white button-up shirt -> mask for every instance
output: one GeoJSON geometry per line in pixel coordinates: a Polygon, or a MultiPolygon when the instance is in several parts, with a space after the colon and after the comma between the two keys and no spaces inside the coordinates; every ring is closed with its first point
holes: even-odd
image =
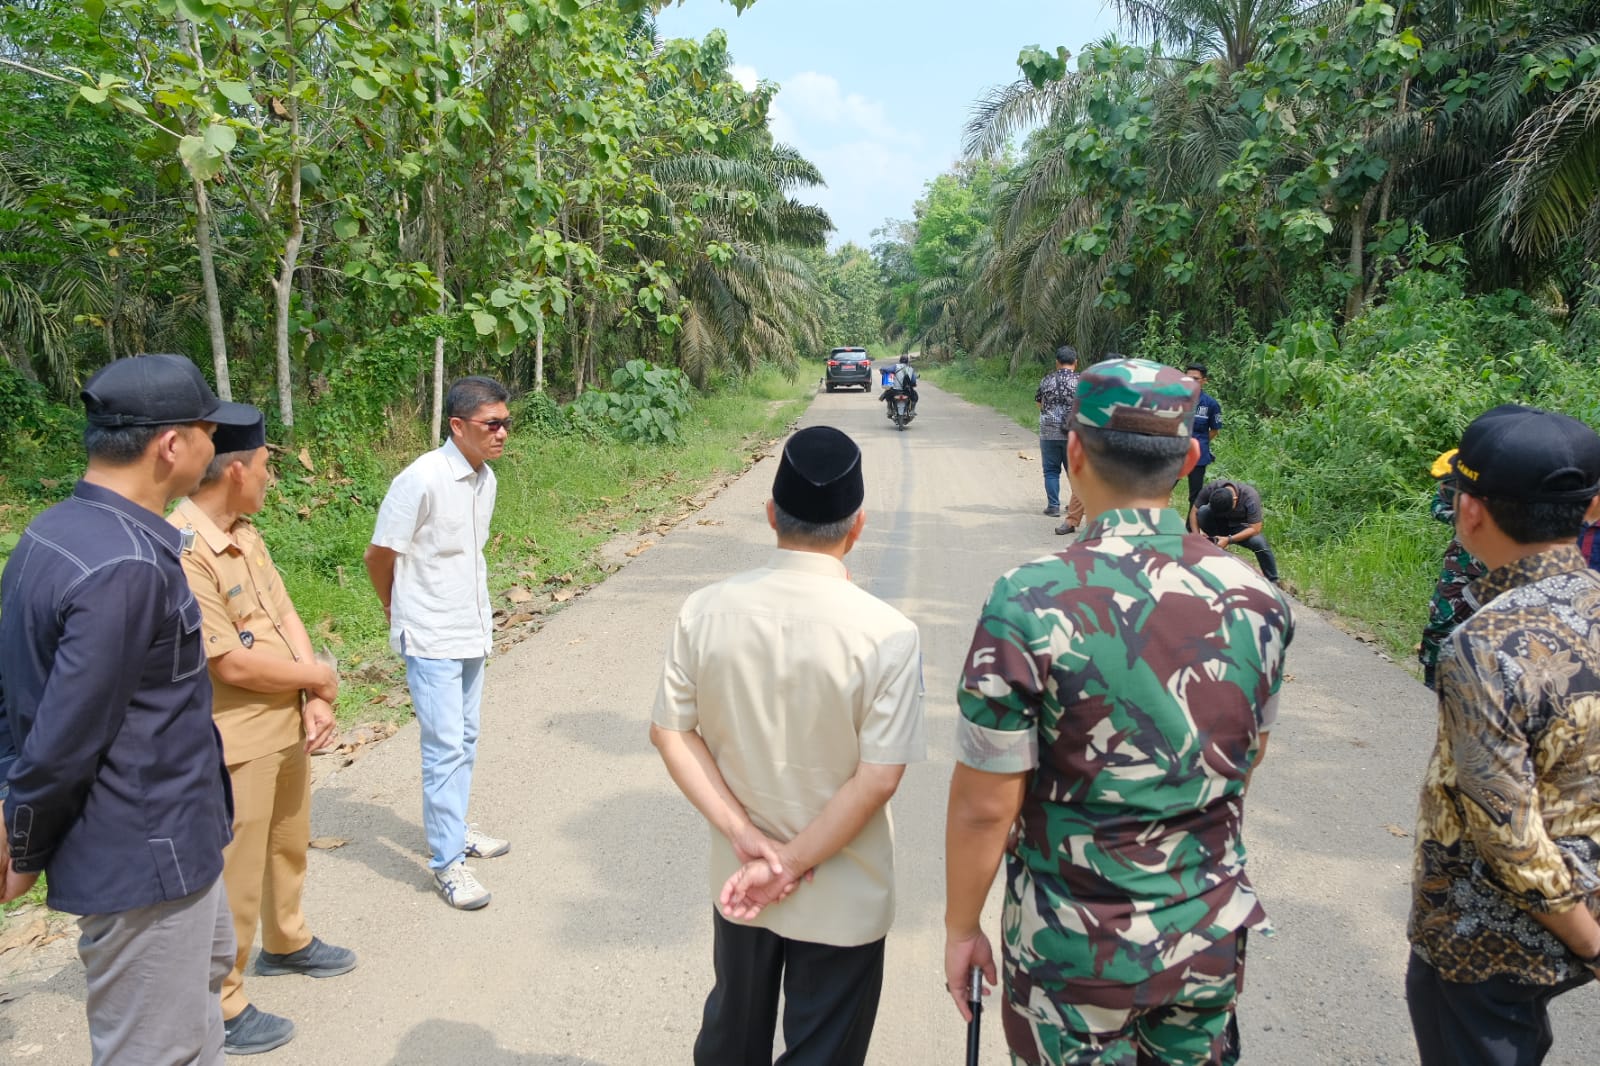
{"type": "MultiPolygon", "coordinates": [[[[899,766],[925,758],[925,741],[919,634],[916,626],[898,611],[851,583],[841,562],[826,554],[779,550],[765,568],[738,575],[692,594],[679,613],[653,712],[653,722],[665,729],[700,732],[727,784],[758,828],[779,841],[793,839],[864,762],[899,766]]],[[[891,821],[887,807],[878,809],[851,843],[816,868],[814,879],[750,923],[789,938],[840,946],[867,944],[886,935],[894,914],[894,853],[891,821]]],[[[713,899],[739,864],[727,839],[713,831],[709,882],[713,899]]]]}
{"type": "Polygon", "coordinates": [[[452,439],[436,450],[422,455],[393,480],[379,512],[371,544],[397,552],[391,603],[390,644],[398,653],[417,657],[462,659],[487,657],[492,647],[492,615],[487,587],[487,568],[483,553],[496,500],[496,477],[486,462],[475,471],[452,439]]]}

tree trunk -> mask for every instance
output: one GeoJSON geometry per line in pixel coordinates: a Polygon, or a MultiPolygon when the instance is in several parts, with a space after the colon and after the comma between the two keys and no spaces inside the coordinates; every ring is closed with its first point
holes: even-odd
{"type": "MultiPolygon", "coordinates": [[[[442,118],[442,85],[436,82],[434,98],[434,143],[436,171],[432,178],[429,208],[435,282],[439,287],[438,313],[443,316],[446,306],[446,296],[444,286],[445,246],[443,230],[443,159],[439,149],[443,141],[442,118]]],[[[434,337],[433,384],[430,425],[430,439],[435,445],[441,441],[444,388],[444,335],[440,333],[434,337]]],[[[436,51],[442,52],[442,7],[436,6],[434,10],[434,34],[436,51]]]]}
{"type": "MultiPolygon", "coordinates": [[[[535,392],[540,393],[544,391],[544,338],[545,330],[544,315],[542,306],[535,321],[535,353],[534,384],[535,392]]],[[[536,172],[536,179],[542,183],[542,143],[536,140],[535,150],[536,172]]]]}
{"type": "MultiPolygon", "coordinates": [[[[200,259],[217,393],[220,399],[231,402],[232,398],[224,323],[220,303],[211,238],[211,214],[208,196],[204,182],[191,176],[196,206],[196,235],[197,251],[200,259]]],[[[183,20],[180,24],[180,35],[199,72],[204,76],[205,70],[203,56],[200,50],[197,31],[192,23],[183,20]]],[[[192,126],[186,132],[194,133],[192,126]]]]}
{"type": "Polygon", "coordinates": [[[224,322],[217,282],[211,238],[211,215],[208,195],[203,182],[197,179],[192,181],[196,206],[196,240],[201,269],[207,312],[206,316],[213,358],[217,394],[222,400],[232,402],[232,397],[224,322]]]}
{"type": "MultiPolygon", "coordinates": [[[[292,368],[290,354],[289,322],[297,262],[304,238],[301,163],[299,156],[300,128],[297,97],[292,93],[287,93],[290,114],[290,193],[289,197],[290,227],[280,262],[279,277],[274,281],[275,297],[275,334],[278,390],[280,417],[285,427],[294,427],[292,368]]],[[[290,80],[292,84],[294,72],[290,70],[290,80]]]]}
{"type": "Polygon", "coordinates": [[[1348,269],[1353,280],[1344,308],[1344,321],[1348,323],[1359,316],[1365,304],[1367,292],[1364,251],[1367,218],[1377,197],[1378,187],[1373,187],[1364,195],[1351,220],[1351,239],[1348,269]]]}

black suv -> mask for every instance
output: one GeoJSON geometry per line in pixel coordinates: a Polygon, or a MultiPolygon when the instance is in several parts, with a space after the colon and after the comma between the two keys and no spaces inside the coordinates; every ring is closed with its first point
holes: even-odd
{"type": "Polygon", "coordinates": [[[859,385],[870,394],[873,390],[873,371],[870,357],[864,347],[837,347],[830,350],[825,375],[825,388],[830,392],[841,385],[859,385]]]}

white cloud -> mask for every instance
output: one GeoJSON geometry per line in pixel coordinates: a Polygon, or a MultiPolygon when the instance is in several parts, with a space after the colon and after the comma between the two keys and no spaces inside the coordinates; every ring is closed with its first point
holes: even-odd
{"type": "Polygon", "coordinates": [[[751,91],[755,89],[759,81],[758,73],[754,67],[740,64],[734,64],[729,67],[729,72],[733,79],[747,91],[751,91]]]}
{"type": "Polygon", "coordinates": [[[834,76],[808,70],[783,81],[780,98],[797,123],[805,127],[815,126],[862,133],[877,140],[909,145],[918,143],[921,138],[898,131],[887,118],[882,104],[855,93],[847,93],[834,76]]]}
{"type": "MultiPolygon", "coordinates": [[[[925,173],[930,172],[930,160],[923,159],[923,138],[897,129],[880,102],[846,90],[835,76],[808,70],[784,80],[768,111],[768,126],[776,142],[792,146],[820,169],[827,183],[825,188],[796,190],[797,199],[826,209],[837,227],[832,244],[851,240],[866,244],[871,230],[882,223],[887,205],[910,204],[921,192],[925,173]]],[[[733,79],[749,90],[761,79],[755,67],[736,63],[729,68],[733,79]]]]}

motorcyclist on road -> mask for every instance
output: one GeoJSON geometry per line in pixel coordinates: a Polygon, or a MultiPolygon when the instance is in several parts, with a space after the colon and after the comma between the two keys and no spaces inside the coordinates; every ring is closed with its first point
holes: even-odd
{"type": "Polygon", "coordinates": [[[911,412],[915,413],[919,396],[916,386],[918,381],[917,373],[910,363],[910,355],[902,354],[894,371],[891,383],[883,392],[880,397],[885,403],[891,403],[896,392],[904,392],[909,398],[911,412]]]}

